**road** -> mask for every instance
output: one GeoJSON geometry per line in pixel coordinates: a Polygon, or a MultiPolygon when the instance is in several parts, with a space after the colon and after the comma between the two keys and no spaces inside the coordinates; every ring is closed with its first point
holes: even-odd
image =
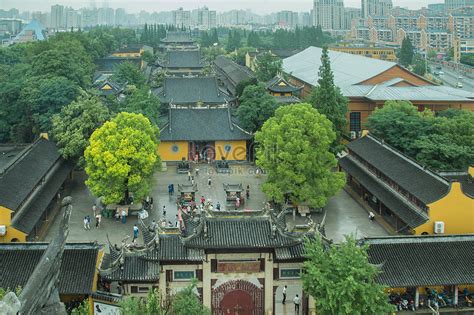
{"type": "MultiPolygon", "coordinates": [[[[442,67],[443,75],[436,76],[436,77],[444,82],[444,84],[450,86],[455,87],[457,82],[461,82],[463,84],[463,88],[462,89],[466,91],[473,92],[474,94],[474,79],[469,78],[456,72],[451,69],[446,67],[442,67]],[[464,77],[460,80],[459,81],[459,76],[460,76],[464,77]]],[[[433,64],[431,64],[432,71],[434,72],[438,72],[441,70],[435,69],[437,65],[433,64]]]]}

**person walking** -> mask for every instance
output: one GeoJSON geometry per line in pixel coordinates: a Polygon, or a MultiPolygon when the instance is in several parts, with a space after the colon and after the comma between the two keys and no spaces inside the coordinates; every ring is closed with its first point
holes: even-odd
{"type": "Polygon", "coordinates": [[[212,181],[210,175],[208,178],[208,187],[210,188],[212,184],[212,181]]]}
{"type": "Polygon", "coordinates": [[[295,307],[295,314],[297,315],[299,314],[300,304],[300,299],[297,293],[295,297],[293,300],[295,307]]]}
{"type": "Polygon", "coordinates": [[[191,172],[189,169],[187,175],[188,173],[188,181],[191,181],[191,172]]]}
{"type": "Polygon", "coordinates": [[[86,230],[87,230],[87,226],[88,222],[87,217],[86,215],[83,220],[84,228],[86,230]]]}
{"type": "Polygon", "coordinates": [[[202,195],[200,199],[201,205],[204,205],[205,201],[204,195],[203,197],[202,195]]]}
{"type": "Polygon", "coordinates": [[[127,214],[124,208],[123,210],[122,208],[121,213],[121,218],[122,224],[125,224],[126,222],[126,214],[127,214]]]}
{"type": "Polygon", "coordinates": [[[195,183],[194,177],[192,177],[191,182],[192,185],[196,184],[195,183]]]}
{"type": "Polygon", "coordinates": [[[198,176],[199,176],[199,168],[196,168],[195,171],[195,175],[198,176]]]}
{"type": "Polygon", "coordinates": [[[172,187],[170,183],[168,186],[169,197],[170,196],[172,195],[172,187]]]}
{"type": "Polygon", "coordinates": [[[216,210],[219,211],[220,211],[221,206],[219,200],[216,205],[216,210]]]}
{"type": "Polygon", "coordinates": [[[283,288],[282,293],[283,297],[282,302],[282,304],[285,304],[286,302],[287,289],[287,285],[286,284],[283,288]]]}
{"type": "Polygon", "coordinates": [[[95,217],[95,228],[98,229],[100,224],[100,220],[99,215],[98,213],[95,217]]]}
{"type": "Polygon", "coordinates": [[[133,228],[133,242],[136,242],[134,241],[138,238],[139,232],[139,230],[136,224],[135,224],[133,228]]]}
{"type": "Polygon", "coordinates": [[[91,229],[90,226],[91,222],[91,218],[88,214],[87,219],[87,229],[90,230],[91,229]]]}
{"type": "Polygon", "coordinates": [[[97,207],[94,203],[92,207],[94,217],[96,217],[96,215],[97,207]]]}
{"type": "Polygon", "coordinates": [[[246,190],[246,199],[249,199],[250,195],[250,189],[249,185],[247,185],[246,190]]]}
{"type": "Polygon", "coordinates": [[[371,211],[370,211],[368,216],[370,221],[373,221],[375,217],[374,213],[371,211]]]}
{"type": "Polygon", "coordinates": [[[166,216],[166,205],[163,205],[162,211],[164,219],[166,216]]]}
{"type": "Polygon", "coordinates": [[[235,203],[236,209],[240,207],[240,198],[238,197],[236,197],[236,202],[235,203]]]}

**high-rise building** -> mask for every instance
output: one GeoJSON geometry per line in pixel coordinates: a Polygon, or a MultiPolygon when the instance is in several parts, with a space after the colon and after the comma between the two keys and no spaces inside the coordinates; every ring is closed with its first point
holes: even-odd
{"type": "Polygon", "coordinates": [[[65,10],[65,20],[66,28],[70,29],[71,28],[77,28],[81,26],[81,22],[79,12],[70,7],[66,7],[65,10]]]}
{"type": "Polygon", "coordinates": [[[361,17],[363,18],[367,18],[370,16],[388,16],[390,13],[390,11],[393,7],[392,0],[361,0],[361,17]]]}
{"type": "Polygon", "coordinates": [[[55,5],[51,6],[51,12],[50,19],[51,17],[50,27],[54,29],[60,29],[65,28],[66,25],[65,20],[65,15],[64,6],[60,5],[55,5]]]}
{"type": "Polygon", "coordinates": [[[123,25],[121,26],[127,25],[127,16],[126,12],[124,8],[117,8],[115,11],[115,25],[123,25]]]}
{"type": "Polygon", "coordinates": [[[86,9],[88,8],[84,8],[82,9],[81,10],[81,26],[84,27],[92,27],[97,25],[98,23],[98,12],[96,8],[86,9]]]}
{"type": "Polygon", "coordinates": [[[447,10],[453,10],[465,7],[473,7],[474,5],[474,0],[445,0],[445,6],[447,10]]]}
{"type": "Polygon", "coordinates": [[[114,9],[106,7],[102,7],[97,10],[98,18],[98,24],[101,25],[114,25],[114,9]]]}
{"type": "Polygon", "coordinates": [[[324,30],[343,30],[345,22],[344,5],[343,0],[314,0],[313,11],[313,24],[316,26],[320,25],[324,30]]]}
{"type": "Polygon", "coordinates": [[[191,26],[191,12],[186,10],[185,9],[184,11],[182,7],[177,10],[172,11],[173,18],[173,25],[177,27],[183,27],[187,28],[191,26]]]}
{"type": "Polygon", "coordinates": [[[312,24],[311,21],[311,16],[309,12],[299,12],[298,17],[298,25],[304,27],[310,26],[312,24]]]}
{"type": "Polygon", "coordinates": [[[347,8],[347,7],[344,9],[345,13],[345,20],[344,25],[347,30],[351,29],[353,23],[352,22],[353,20],[357,20],[360,19],[361,15],[361,10],[357,8],[347,8]]]}
{"type": "Polygon", "coordinates": [[[289,11],[281,11],[277,12],[277,24],[282,27],[291,28],[295,28],[298,24],[298,14],[297,12],[289,11]]]}
{"type": "Polygon", "coordinates": [[[217,23],[216,18],[216,11],[209,10],[207,7],[202,7],[204,8],[199,8],[196,13],[197,13],[196,19],[196,25],[201,29],[208,30],[216,27],[217,23]]]}

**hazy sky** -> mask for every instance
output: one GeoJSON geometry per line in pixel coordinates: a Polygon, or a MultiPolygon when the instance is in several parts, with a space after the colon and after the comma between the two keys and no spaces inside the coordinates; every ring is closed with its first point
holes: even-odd
{"type": "MultiPolygon", "coordinates": [[[[98,7],[102,6],[104,2],[108,3],[109,7],[115,8],[122,7],[131,12],[138,12],[141,10],[150,11],[166,11],[173,10],[181,6],[185,9],[192,9],[206,5],[212,10],[223,11],[234,9],[250,9],[257,13],[264,13],[275,12],[281,10],[304,11],[309,11],[312,6],[312,0],[127,0],[107,0],[109,1],[98,0],[0,0],[0,9],[9,9],[14,7],[22,11],[49,11],[51,5],[58,3],[76,8],[87,7],[95,2],[98,7]]],[[[445,0],[393,0],[395,6],[407,7],[411,9],[417,9],[430,3],[442,2],[445,0]]],[[[344,0],[345,6],[352,7],[360,7],[360,0],[344,0]]]]}

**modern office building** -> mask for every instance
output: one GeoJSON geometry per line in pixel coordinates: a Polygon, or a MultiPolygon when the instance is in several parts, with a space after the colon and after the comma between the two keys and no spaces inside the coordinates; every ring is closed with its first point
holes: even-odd
{"type": "Polygon", "coordinates": [[[343,0],[314,0],[313,7],[313,24],[316,26],[320,25],[324,30],[340,30],[344,29],[345,21],[344,15],[345,15],[344,9],[344,5],[343,0]]]}
{"type": "Polygon", "coordinates": [[[363,18],[367,18],[370,16],[387,16],[392,8],[393,7],[392,0],[362,0],[361,3],[361,15],[363,18]]]}

